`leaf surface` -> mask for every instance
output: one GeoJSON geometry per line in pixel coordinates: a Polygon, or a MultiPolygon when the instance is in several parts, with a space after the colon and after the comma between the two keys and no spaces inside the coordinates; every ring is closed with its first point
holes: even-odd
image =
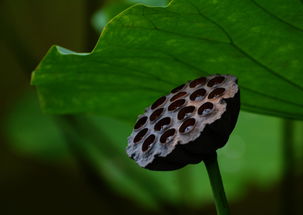
{"type": "Polygon", "coordinates": [[[32,79],[32,84],[37,86],[42,106],[45,112],[57,114],[85,112],[96,112],[121,119],[132,120],[158,97],[169,92],[173,88],[180,84],[197,77],[215,73],[232,74],[238,77],[241,90],[242,109],[249,111],[289,118],[303,119],[303,27],[303,6],[302,2],[295,0],[284,2],[280,0],[261,1],[247,0],[174,0],[166,7],[149,7],[142,5],[137,5],[128,9],[114,18],[104,29],[95,48],[91,53],[85,54],[74,53],[55,46],[51,48],[34,73],[32,79]]]}

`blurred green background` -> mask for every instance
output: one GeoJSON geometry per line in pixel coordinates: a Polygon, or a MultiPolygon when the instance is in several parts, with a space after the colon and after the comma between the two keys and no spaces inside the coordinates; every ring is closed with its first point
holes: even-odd
{"type": "MultiPolygon", "coordinates": [[[[1,44],[0,113],[1,120],[0,129],[0,214],[131,214],[135,213],[150,214],[215,214],[211,191],[205,168],[202,164],[188,166],[180,170],[171,172],[154,172],[139,168],[125,153],[126,139],[131,131],[132,125],[109,118],[91,115],[78,116],[90,123],[84,128],[77,122],[72,122],[78,125],[78,131],[72,131],[65,122],[58,118],[41,113],[34,88],[29,85],[30,75],[50,46],[56,44],[78,52],[88,52],[92,50],[104,25],[117,13],[137,2],[163,7],[167,2],[163,0],[127,1],[109,0],[3,0],[0,3],[1,44]]],[[[232,214],[303,214],[303,174],[302,170],[303,156],[303,122],[254,114],[241,111],[238,124],[227,145],[219,151],[219,161],[226,190],[231,206],[232,214]]]]}

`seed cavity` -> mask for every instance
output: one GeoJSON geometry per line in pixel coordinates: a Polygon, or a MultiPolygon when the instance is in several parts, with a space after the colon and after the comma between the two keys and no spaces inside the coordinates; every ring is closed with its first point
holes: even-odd
{"type": "Polygon", "coordinates": [[[207,85],[209,87],[213,87],[213,86],[221,83],[226,79],[222,76],[218,76],[214,78],[209,81],[207,85]]]}
{"type": "Polygon", "coordinates": [[[151,109],[154,109],[162,105],[166,100],[166,96],[162,96],[164,97],[161,97],[154,102],[151,107],[151,109]]]}
{"type": "Polygon", "coordinates": [[[193,101],[202,101],[204,99],[206,92],[206,90],[202,88],[203,89],[199,89],[194,92],[190,95],[190,99],[193,101]]]}
{"type": "Polygon", "coordinates": [[[150,121],[154,121],[158,119],[160,117],[164,110],[164,108],[160,108],[156,110],[150,115],[150,118],[149,116],[150,121]]]}
{"type": "Polygon", "coordinates": [[[137,143],[142,140],[142,139],[146,134],[148,131],[148,129],[146,128],[142,130],[135,136],[134,141],[134,143],[137,143]]]}
{"type": "Polygon", "coordinates": [[[179,100],[178,100],[169,105],[168,108],[169,111],[173,111],[180,107],[185,103],[185,99],[181,99],[179,100]]]}
{"type": "Polygon", "coordinates": [[[171,93],[175,93],[179,91],[184,88],[185,84],[183,84],[177,87],[172,90],[171,89],[171,93]]]}
{"type": "Polygon", "coordinates": [[[204,103],[198,110],[198,114],[203,116],[207,115],[211,112],[212,112],[214,105],[212,103],[208,102],[204,103]]]}
{"type": "Polygon", "coordinates": [[[223,88],[217,88],[211,92],[208,97],[208,99],[211,99],[219,97],[223,95],[225,91],[225,89],[223,88]]]}
{"type": "Polygon", "coordinates": [[[146,123],[147,119],[147,117],[145,116],[141,118],[136,122],[136,123],[134,127],[135,129],[139,129],[140,128],[146,123]]]}
{"type": "Polygon", "coordinates": [[[179,111],[178,115],[178,119],[181,120],[182,120],[190,116],[191,116],[195,109],[195,107],[193,106],[188,106],[183,108],[179,111]]]}
{"type": "Polygon", "coordinates": [[[166,131],[160,138],[160,142],[163,143],[167,143],[171,142],[174,138],[174,136],[176,132],[176,130],[174,129],[170,129],[166,131]]]}
{"type": "Polygon", "coordinates": [[[155,136],[153,133],[152,135],[148,136],[144,142],[143,142],[142,146],[142,150],[143,152],[147,151],[154,142],[155,140],[155,136]]]}
{"type": "Polygon", "coordinates": [[[181,126],[180,125],[179,131],[182,133],[187,133],[193,130],[194,126],[195,126],[196,120],[194,118],[190,118],[190,119],[185,120],[181,126]]]}
{"type": "Polygon", "coordinates": [[[168,117],[166,117],[162,119],[155,124],[154,128],[156,131],[160,131],[164,130],[170,125],[171,121],[172,120],[168,117]]]}
{"type": "Polygon", "coordinates": [[[195,86],[201,85],[201,86],[205,84],[207,80],[205,77],[201,77],[201,78],[196,79],[190,82],[189,86],[192,88],[197,87],[195,86]]]}
{"type": "Polygon", "coordinates": [[[178,93],[171,98],[170,101],[172,102],[188,94],[185,92],[180,92],[178,93]]]}

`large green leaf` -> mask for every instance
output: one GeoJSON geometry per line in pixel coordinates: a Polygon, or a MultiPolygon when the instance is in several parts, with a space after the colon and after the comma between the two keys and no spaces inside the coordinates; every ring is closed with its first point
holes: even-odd
{"type": "Polygon", "coordinates": [[[104,29],[98,43],[92,53],[86,54],[78,54],[56,46],[52,47],[34,73],[32,83],[37,86],[44,111],[58,114],[84,112],[99,112],[105,115],[134,120],[136,115],[159,96],[168,93],[170,89],[190,79],[209,74],[218,73],[234,74],[238,77],[241,90],[242,108],[249,111],[285,117],[303,119],[303,20],[303,3],[297,0],[284,1],[280,0],[257,1],[249,0],[174,0],[165,8],[137,5],[116,16],[104,29]]]}

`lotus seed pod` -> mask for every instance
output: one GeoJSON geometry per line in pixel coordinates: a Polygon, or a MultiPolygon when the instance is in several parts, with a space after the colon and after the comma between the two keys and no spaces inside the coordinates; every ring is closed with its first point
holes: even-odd
{"type": "Polygon", "coordinates": [[[239,90],[236,77],[229,75],[212,75],[207,77],[202,77],[175,88],[168,95],[160,97],[150,107],[146,108],[145,113],[139,116],[132,132],[128,139],[127,154],[133,159],[142,167],[153,170],[172,170],[180,168],[188,164],[193,164],[198,163],[209,156],[213,155],[217,149],[223,147],[228,140],[230,134],[234,128],[238,117],[240,106],[240,101],[239,90]]]}

